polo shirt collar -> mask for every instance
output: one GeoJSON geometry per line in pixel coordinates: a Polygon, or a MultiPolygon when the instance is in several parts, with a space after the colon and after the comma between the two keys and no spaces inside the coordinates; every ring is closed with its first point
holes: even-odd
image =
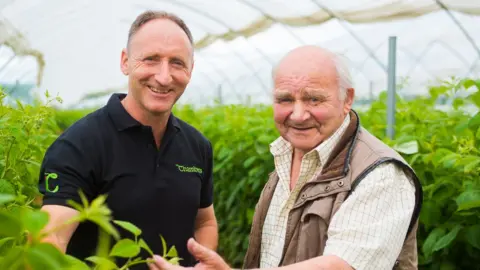
{"type": "MultiPolygon", "coordinates": [[[[129,114],[121,103],[121,100],[127,96],[123,93],[114,93],[109,99],[107,103],[106,109],[118,131],[122,131],[134,127],[139,127],[144,126],[140,122],[135,119],[129,114]]],[[[180,131],[181,129],[178,119],[171,112],[167,124],[167,130],[172,127],[175,127],[177,131],[180,131]]]]}

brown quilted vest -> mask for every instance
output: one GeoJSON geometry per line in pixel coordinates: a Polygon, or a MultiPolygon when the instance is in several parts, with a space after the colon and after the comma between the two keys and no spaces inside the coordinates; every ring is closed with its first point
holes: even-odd
{"type": "MultiPolygon", "coordinates": [[[[330,220],[344,201],[366,175],[378,165],[387,162],[392,162],[401,166],[413,182],[416,189],[416,200],[415,207],[403,247],[393,269],[418,269],[417,262],[417,246],[416,235],[419,215],[423,197],[421,185],[414,171],[400,155],[360,126],[357,113],[352,110],[350,124],[338,144],[333,151],[322,172],[316,179],[305,184],[301,190],[289,215],[284,248],[280,266],[284,266],[313,258],[322,255],[327,239],[327,232],[330,220]]],[[[249,239],[249,245],[244,262],[244,269],[259,268],[261,244],[262,229],[270,202],[279,178],[274,171],[263,189],[256,207],[249,239]]]]}

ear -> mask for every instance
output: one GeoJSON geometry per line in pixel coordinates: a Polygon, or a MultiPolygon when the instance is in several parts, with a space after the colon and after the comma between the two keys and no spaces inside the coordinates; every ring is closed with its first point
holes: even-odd
{"type": "Polygon", "coordinates": [[[121,70],[124,75],[128,75],[129,74],[128,63],[128,53],[126,49],[125,48],[122,50],[121,57],[121,61],[120,66],[121,70]]]}
{"type": "Polygon", "coordinates": [[[354,100],[354,96],[355,92],[354,88],[347,88],[346,96],[344,102],[344,113],[347,114],[349,113],[352,107],[354,100]]]}

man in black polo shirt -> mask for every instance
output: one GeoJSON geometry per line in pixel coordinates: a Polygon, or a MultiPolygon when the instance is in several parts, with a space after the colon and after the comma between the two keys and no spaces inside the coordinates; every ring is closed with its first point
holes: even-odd
{"type": "MultiPolygon", "coordinates": [[[[128,78],[128,94],[113,94],[107,105],[81,119],[64,132],[48,149],[41,166],[39,188],[44,195],[42,209],[49,213],[50,219],[47,229],[60,225],[78,213],[66,204],[69,199],[79,202],[79,189],[91,200],[102,194],[108,194],[107,205],[112,211],[113,219],[128,221],[138,226],[143,231],[142,236],[156,254],[162,254],[161,234],[169,246],[175,245],[183,266],[194,265],[194,259],[187,250],[186,244],[189,237],[195,237],[198,241],[212,249],[217,249],[217,225],[213,208],[212,147],[209,141],[196,129],[174,116],[171,112],[173,106],[183,93],[190,79],[193,66],[193,46],[192,35],[183,21],[174,15],[161,12],[146,12],[137,17],[130,30],[126,49],[121,52],[121,70],[128,78]]],[[[70,225],[48,237],[47,241],[53,243],[62,251],[81,259],[94,255],[98,236],[97,227],[91,223],[70,225]]],[[[120,229],[122,238],[133,236],[120,229]]],[[[148,269],[145,264],[134,269],[148,269]]],[[[148,254],[143,253],[145,259],[148,254]]]]}

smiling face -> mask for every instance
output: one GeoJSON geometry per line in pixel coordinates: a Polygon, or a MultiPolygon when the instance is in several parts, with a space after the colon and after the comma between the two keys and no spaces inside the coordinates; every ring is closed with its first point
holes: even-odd
{"type": "Polygon", "coordinates": [[[315,47],[304,47],[293,51],[285,57],[277,68],[274,78],[274,118],[276,126],[281,136],[291,143],[294,149],[305,153],[313,149],[333,134],[339,127],[350,110],[353,100],[353,89],[349,88],[345,96],[340,94],[337,71],[331,55],[315,47]]]}
{"type": "Polygon", "coordinates": [[[134,103],[136,110],[140,110],[150,115],[162,115],[171,111],[173,106],[183,93],[190,80],[193,67],[193,48],[185,32],[174,22],[168,19],[154,19],[146,23],[135,33],[131,39],[127,50],[122,51],[121,67],[123,74],[128,75],[129,87],[129,96],[133,97],[134,103]]]}

